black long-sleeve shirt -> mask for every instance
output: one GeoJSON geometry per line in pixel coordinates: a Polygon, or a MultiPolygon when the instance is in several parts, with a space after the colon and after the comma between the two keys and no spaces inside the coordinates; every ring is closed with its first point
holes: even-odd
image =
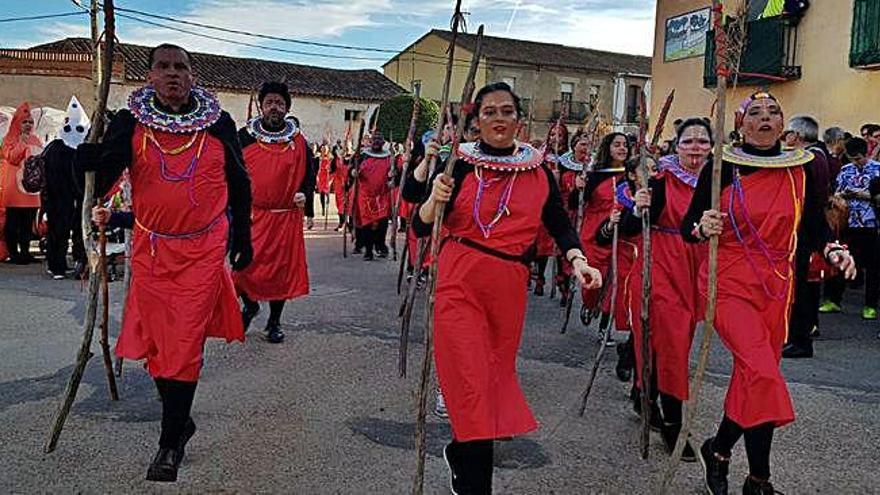
{"type": "MultiPolygon", "coordinates": [[[[651,177],[648,182],[648,186],[651,190],[650,224],[656,224],[664,210],[666,202],[665,187],[665,178],[651,177]]],[[[633,237],[639,235],[642,231],[642,218],[636,215],[635,210],[631,208],[626,208],[622,212],[618,230],[619,235],[626,237],[633,237]]],[[[606,227],[610,222],[610,218],[601,223],[596,234],[597,244],[605,246],[610,245],[613,239],[605,232],[611,230],[606,227]]],[[[639,190],[633,181],[627,180],[627,185],[631,191],[639,190]]]]}
{"type": "MultiPolygon", "coordinates": [[[[824,213],[823,206],[827,200],[827,190],[815,180],[812,162],[802,166],[805,173],[805,193],[803,212],[798,230],[798,250],[820,251],[825,243],[831,240],[831,233],[824,213]]],[[[688,210],[680,227],[681,234],[687,242],[696,243],[702,240],[693,234],[694,225],[699,223],[704,211],[711,209],[711,192],[712,166],[705,166],[701,171],[695,191],[688,210]]],[[[734,165],[726,161],[722,163],[721,178],[721,186],[722,190],[733,182],[734,165]]],[[[778,143],[774,148],[767,150],[760,150],[746,144],[742,146],[745,152],[757,156],[777,156],[780,152],[782,146],[778,143]]],[[[763,168],[738,165],[737,170],[744,176],[762,170],[763,168]]]]}
{"type": "MultiPolygon", "coordinates": [[[[314,196],[317,180],[317,171],[319,165],[317,159],[312,152],[311,147],[307,143],[305,150],[306,155],[305,159],[306,171],[298,192],[304,193],[306,199],[304,213],[306,217],[312,218],[315,216],[314,211],[314,196]]],[[[248,146],[255,144],[257,141],[248,131],[246,127],[239,130],[238,135],[242,150],[248,146]]],[[[281,129],[272,129],[267,127],[267,130],[273,131],[281,129]]]]}
{"type": "MultiPolygon", "coordinates": [[[[545,166],[541,164],[541,169],[547,176],[549,189],[547,199],[542,208],[541,220],[551,237],[553,237],[560,249],[564,253],[571,249],[581,249],[580,239],[571,224],[566,210],[563,205],[561,194],[551,171],[545,166]]],[[[461,185],[469,174],[474,173],[474,166],[462,159],[456,161],[452,176],[454,183],[450,201],[446,204],[445,211],[446,217],[454,208],[456,199],[460,191],[461,185]]],[[[425,223],[417,212],[413,218],[413,230],[418,237],[426,237],[430,235],[432,230],[432,223],[425,223]]],[[[481,150],[485,153],[498,156],[508,155],[512,153],[513,149],[500,150],[489,147],[486,143],[481,143],[481,150]]],[[[443,171],[439,166],[429,182],[431,183],[443,171]]]]}

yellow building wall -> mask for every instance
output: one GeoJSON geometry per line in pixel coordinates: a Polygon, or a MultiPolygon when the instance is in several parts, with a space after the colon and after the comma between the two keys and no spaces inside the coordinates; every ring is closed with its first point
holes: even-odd
{"type": "MultiPolygon", "coordinates": [[[[798,30],[797,62],[802,68],[802,79],[770,84],[766,87],[781,101],[786,118],[799,114],[808,114],[818,119],[822,130],[832,126],[840,126],[856,134],[863,123],[880,121],[880,71],[859,70],[849,67],[849,56],[853,10],[853,0],[814,1],[800,24],[798,30]]],[[[657,0],[654,54],[652,68],[652,83],[651,122],[655,123],[666,94],[674,87],[677,92],[663,136],[673,135],[671,123],[677,118],[708,115],[714,101],[714,88],[703,88],[703,56],[666,63],[663,59],[666,18],[710,6],[710,0],[657,0]]],[[[754,86],[745,86],[729,92],[727,100],[728,115],[726,127],[729,132],[733,126],[733,111],[748,94],[761,88],[754,86]]]]}
{"type": "MultiPolygon", "coordinates": [[[[384,75],[395,82],[406,90],[411,90],[413,80],[421,80],[421,96],[439,102],[442,98],[442,91],[446,70],[448,41],[434,35],[429,35],[402,53],[394,60],[383,66],[384,75]]],[[[459,102],[463,86],[467,76],[472,53],[459,46],[455,52],[455,62],[451,81],[449,99],[453,102],[459,102]]],[[[475,84],[477,89],[486,84],[486,62],[484,57],[480,63],[475,79],[475,84]]]]}

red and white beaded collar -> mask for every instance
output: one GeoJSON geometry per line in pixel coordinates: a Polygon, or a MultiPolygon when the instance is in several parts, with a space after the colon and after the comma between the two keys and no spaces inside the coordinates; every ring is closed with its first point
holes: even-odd
{"type": "Polygon", "coordinates": [[[514,172],[534,169],[540,166],[543,158],[541,153],[533,147],[525,143],[516,142],[514,154],[502,156],[490,155],[482,151],[479,146],[479,142],[460,143],[457,150],[458,157],[474,166],[502,172],[514,172]]]}

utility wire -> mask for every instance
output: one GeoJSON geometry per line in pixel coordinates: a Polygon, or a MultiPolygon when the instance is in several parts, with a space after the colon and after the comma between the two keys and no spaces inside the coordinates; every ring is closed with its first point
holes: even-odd
{"type": "MultiPolygon", "coordinates": [[[[118,12],[117,16],[128,19],[158,28],[171,30],[192,36],[200,37],[230,44],[269,51],[313,57],[319,58],[370,61],[386,61],[386,58],[329,54],[324,54],[266,46],[215,36],[148,20],[131,15],[118,12]]],[[[445,65],[445,63],[422,59],[418,56],[415,61],[426,63],[440,65],[445,65]]],[[[402,53],[400,59],[407,62],[412,57],[405,57],[406,53],[402,53]]],[[[459,67],[467,67],[463,64],[455,64],[459,67]]]]}
{"type": "MultiPolygon", "coordinates": [[[[213,30],[233,34],[268,40],[326,48],[331,48],[343,50],[360,51],[392,54],[396,55],[400,54],[401,50],[373,47],[326,43],[277,36],[224,27],[198,22],[175,18],[168,16],[116,6],[116,11],[121,12],[126,12],[144,17],[213,30]]],[[[410,51],[421,56],[442,60],[444,65],[447,59],[446,55],[439,55],[428,53],[410,51]]],[[[455,59],[458,61],[469,65],[470,59],[455,59]]]]}
{"type": "Polygon", "coordinates": [[[83,11],[78,11],[74,12],[41,15],[22,17],[4,18],[0,18],[0,23],[5,23],[23,21],[42,20],[47,19],[77,16],[87,13],[83,11]]]}

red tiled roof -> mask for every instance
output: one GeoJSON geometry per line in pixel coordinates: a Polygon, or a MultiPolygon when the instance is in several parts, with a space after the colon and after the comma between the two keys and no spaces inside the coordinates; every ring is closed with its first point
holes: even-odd
{"type": "MultiPolygon", "coordinates": [[[[257,89],[264,81],[275,80],[285,81],[293,95],[372,101],[383,101],[403,92],[402,88],[376,70],[341,70],[248,58],[242,58],[194,52],[192,56],[193,69],[200,83],[210,88],[249,91],[257,89]]],[[[145,82],[148,69],[147,64],[150,47],[123,43],[118,46],[124,60],[125,80],[145,82]]],[[[31,47],[32,51],[50,51],[66,53],[88,53],[92,52],[91,41],[85,38],[67,38],[58,41],[31,47]]]]}
{"type": "MultiPolygon", "coordinates": [[[[491,61],[508,62],[533,66],[550,66],[615,73],[625,73],[651,75],[651,57],[603,51],[555,44],[489,36],[484,36],[482,49],[484,57],[491,61]]],[[[476,34],[459,34],[458,42],[462,47],[472,52],[475,48],[476,34]]],[[[450,42],[451,31],[434,29],[424,36],[436,35],[450,42]]]]}

